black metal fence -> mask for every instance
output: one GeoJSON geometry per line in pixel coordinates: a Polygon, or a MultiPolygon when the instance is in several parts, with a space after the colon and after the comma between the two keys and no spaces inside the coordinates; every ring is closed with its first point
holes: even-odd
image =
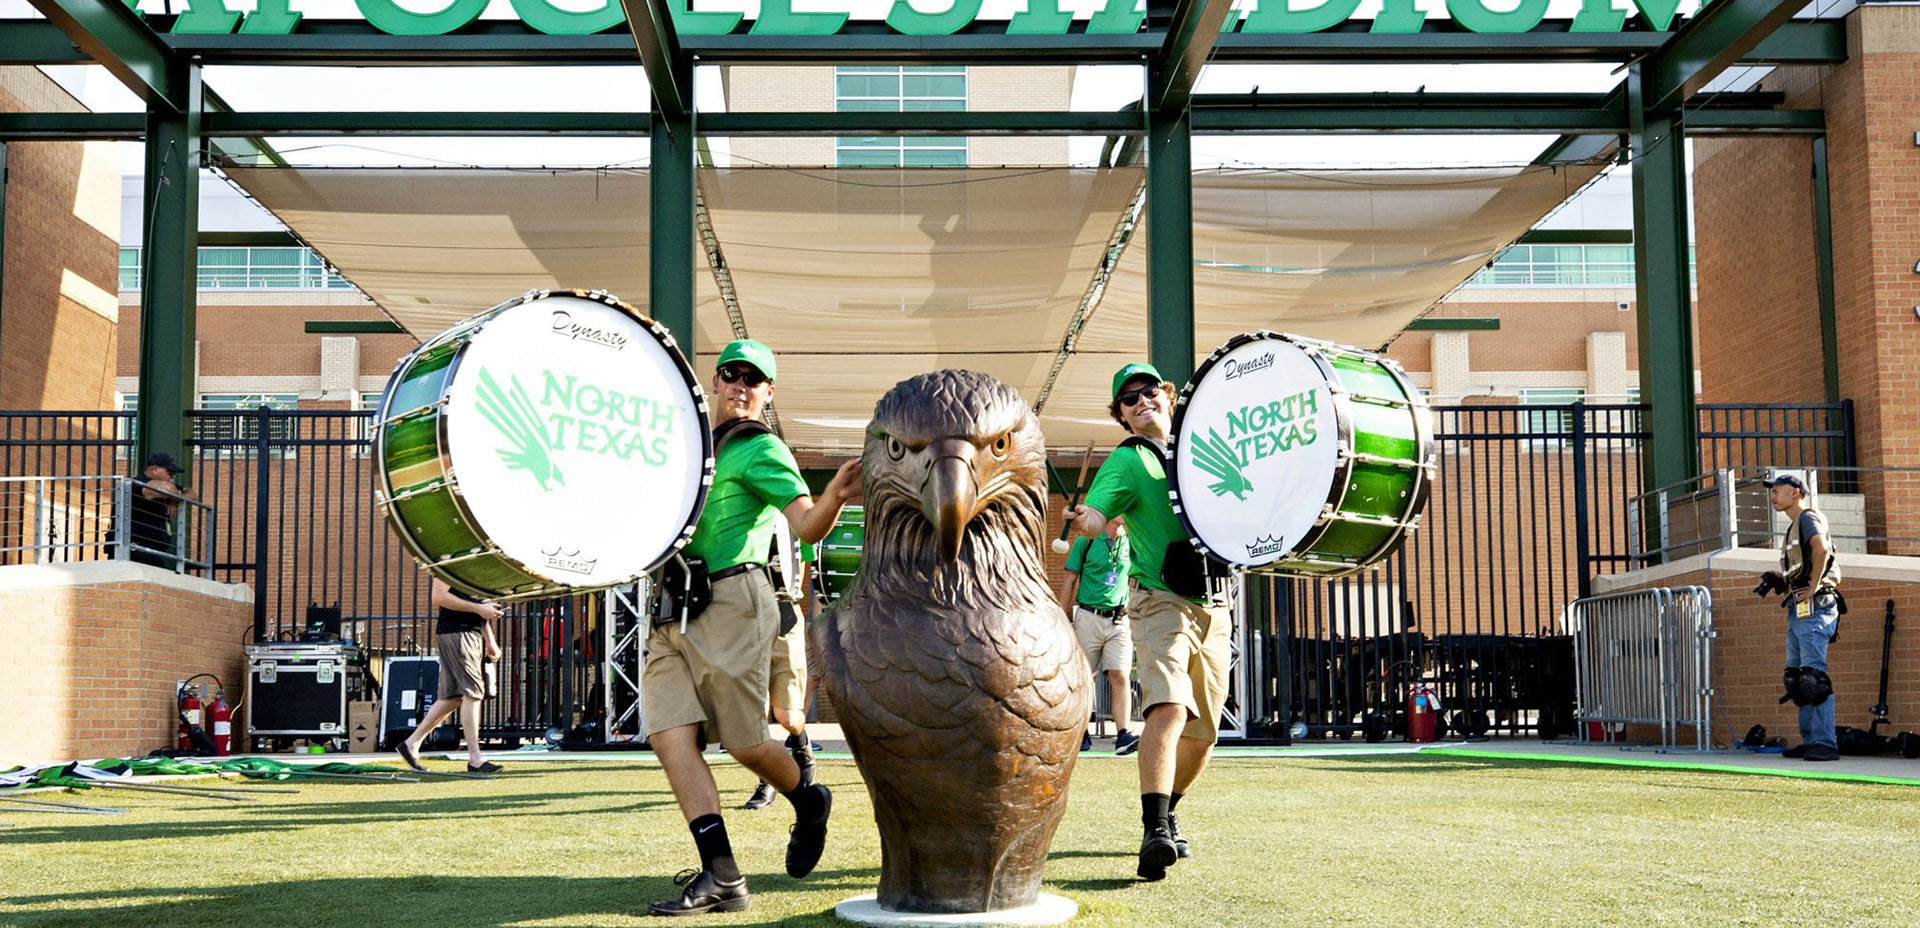
{"type": "MultiPolygon", "coordinates": [[[[1326,581],[1253,578],[1243,649],[1250,672],[1249,730],[1256,736],[1284,737],[1303,723],[1310,736],[1377,737],[1405,728],[1405,700],[1411,686],[1423,683],[1437,695],[1443,729],[1457,736],[1568,734],[1574,695],[1573,649],[1560,621],[1567,604],[1590,593],[1591,576],[1633,570],[1628,500],[1641,490],[1641,405],[1565,404],[1435,407],[1439,473],[1418,532],[1380,569],[1358,577],[1326,581]]],[[[1851,402],[1838,404],[1700,405],[1701,466],[1808,466],[1853,461],[1851,402]]]]}
{"type": "MultiPolygon", "coordinates": [[[[1296,722],[1315,735],[1383,734],[1397,726],[1407,686],[1418,680],[1436,689],[1448,727],[1461,734],[1554,734],[1569,724],[1572,699],[1571,646],[1559,627],[1564,606],[1587,592],[1591,575],[1631,569],[1626,501],[1641,489],[1639,405],[1472,405],[1435,408],[1440,471],[1419,532],[1382,567],[1361,577],[1330,581],[1252,579],[1241,647],[1250,685],[1240,713],[1255,736],[1283,734],[1296,722]]],[[[376,472],[369,441],[370,412],[261,410],[193,412],[189,448],[193,491],[216,508],[211,555],[213,579],[254,585],[257,628],[269,638],[298,634],[310,607],[339,607],[343,631],[374,659],[428,653],[433,635],[427,580],[388,530],[375,502],[376,472]]],[[[488,701],[483,724],[495,737],[526,738],[598,721],[602,597],[583,595],[514,606],[503,626],[500,698],[488,701]]],[[[1852,465],[1851,405],[1714,405],[1700,407],[1703,467],[1852,465]]],[[[49,476],[133,473],[130,412],[0,412],[0,476],[49,476]]]]}

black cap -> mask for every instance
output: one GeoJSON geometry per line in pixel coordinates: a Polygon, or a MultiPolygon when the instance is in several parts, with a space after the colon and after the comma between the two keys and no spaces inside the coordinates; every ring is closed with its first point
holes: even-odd
{"type": "Polygon", "coordinates": [[[152,452],[146,460],[145,466],[149,467],[156,466],[163,467],[171,473],[177,474],[180,470],[173,456],[166,452],[152,452]]]}
{"type": "Polygon", "coordinates": [[[1779,485],[1786,485],[1794,488],[1803,493],[1807,493],[1808,489],[1801,477],[1792,473],[1778,473],[1762,481],[1763,485],[1770,488],[1779,485]]]}

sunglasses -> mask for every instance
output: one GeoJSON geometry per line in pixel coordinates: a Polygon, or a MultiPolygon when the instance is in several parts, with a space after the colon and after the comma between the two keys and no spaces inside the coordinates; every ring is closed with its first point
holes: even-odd
{"type": "Polygon", "coordinates": [[[729,366],[718,369],[717,374],[723,382],[730,384],[743,381],[748,387],[755,387],[768,381],[764,374],[752,367],[738,366],[729,366]]]}
{"type": "Polygon", "coordinates": [[[1143,399],[1152,399],[1158,397],[1162,391],[1161,385],[1153,384],[1134,389],[1122,391],[1117,398],[1123,408],[1131,408],[1143,399]]]}

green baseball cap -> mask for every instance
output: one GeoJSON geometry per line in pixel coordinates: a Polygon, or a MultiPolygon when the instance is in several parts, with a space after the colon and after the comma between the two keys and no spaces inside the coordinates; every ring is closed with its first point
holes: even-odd
{"type": "Polygon", "coordinates": [[[1112,383],[1112,397],[1117,399],[1127,381],[1137,377],[1150,377],[1156,384],[1164,381],[1158,370],[1148,363],[1135,362],[1125,365],[1115,373],[1112,383]]]}
{"type": "Polygon", "coordinates": [[[769,347],[763,343],[753,339],[741,339],[729,343],[721,353],[716,364],[716,369],[732,362],[741,362],[749,364],[758,369],[770,381],[777,380],[776,364],[773,353],[769,347]]]}

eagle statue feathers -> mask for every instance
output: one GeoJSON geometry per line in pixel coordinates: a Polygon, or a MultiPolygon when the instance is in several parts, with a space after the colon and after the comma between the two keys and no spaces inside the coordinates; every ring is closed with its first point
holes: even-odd
{"type": "Polygon", "coordinates": [[[861,565],[846,596],[811,627],[825,685],[871,797],[884,854],[877,901],[886,909],[905,912],[984,912],[1024,906],[1038,899],[1046,854],[1065,809],[1069,781],[1089,714],[1092,678],[1066,617],[1055,601],[1042,561],[1047,501],[1044,441],[1035,415],[1013,388],[983,373],[945,369],[896,384],[877,404],[863,450],[865,534],[861,565]]]}

